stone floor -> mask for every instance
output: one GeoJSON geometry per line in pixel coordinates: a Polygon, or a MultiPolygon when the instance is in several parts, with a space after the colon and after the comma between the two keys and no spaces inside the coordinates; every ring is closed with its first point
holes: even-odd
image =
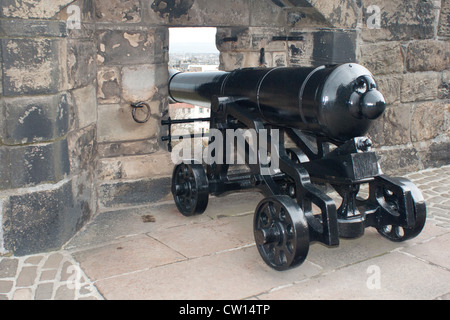
{"type": "Polygon", "coordinates": [[[418,172],[407,176],[421,189],[427,202],[428,218],[424,231],[416,238],[403,243],[394,243],[383,238],[373,229],[367,229],[363,237],[353,240],[342,240],[338,248],[328,248],[319,244],[312,244],[307,261],[299,267],[285,272],[274,271],[262,261],[253,241],[252,221],[254,209],[262,197],[257,193],[236,194],[221,198],[212,198],[205,214],[190,219],[180,215],[172,202],[161,203],[145,207],[126,208],[102,213],[60,251],[23,257],[0,257],[0,300],[89,299],[174,299],[178,300],[191,299],[259,299],[263,300],[318,299],[450,299],[450,186],[450,166],[440,168],[418,172]]]}

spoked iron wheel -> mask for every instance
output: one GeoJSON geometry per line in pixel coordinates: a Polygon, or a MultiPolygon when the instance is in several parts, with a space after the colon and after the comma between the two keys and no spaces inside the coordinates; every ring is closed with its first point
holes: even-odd
{"type": "Polygon", "coordinates": [[[202,165],[200,164],[187,164],[183,163],[175,167],[172,179],[172,193],[174,197],[175,203],[179,211],[186,216],[190,216],[202,214],[207,209],[209,194],[209,188],[207,176],[202,165]]]}
{"type": "Polygon", "coordinates": [[[271,267],[279,271],[287,270],[297,266],[304,262],[309,250],[309,234],[308,225],[304,213],[294,200],[288,196],[276,196],[262,200],[256,209],[254,219],[254,232],[256,244],[259,252],[264,261],[271,267]]]}
{"type": "MultiPolygon", "coordinates": [[[[384,237],[395,242],[402,242],[413,238],[419,235],[425,226],[426,218],[426,206],[422,194],[409,180],[403,179],[398,179],[410,187],[412,198],[412,206],[414,209],[414,215],[415,221],[414,226],[407,228],[397,225],[386,225],[376,229],[384,237]]],[[[397,214],[399,214],[400,207],[398,197],[391,191],[387,189],[383,189],[382,194],[384,204],[387,205],[390,210],[397,214]]]]}

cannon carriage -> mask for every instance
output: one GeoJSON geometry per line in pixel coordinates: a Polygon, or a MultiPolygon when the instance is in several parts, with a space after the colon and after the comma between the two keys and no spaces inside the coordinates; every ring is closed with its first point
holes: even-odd
{"type": "Polygon", "coordinates": [[[162,138],[172,151],[172,141],[197,137],[197,135],[178,136],[172,134],[172,124],[209,120],[211,131],[209,141],[209,159],[186,159],[175,166],[172,179],[172,193],[178,209],[185,216],[201,215],[207,208],[209,195],[219,196],[246,190],[257,190],[266,197],[256,206],[253,226],[256,245],[263,260],[271,267],[280,271],[298,266],[306,260],[311,242],[320,242],[327,246],[339,246],[339,238],[355,238],[363,236],[365,228],[375,227],[381,235],[393,241],[405,241],[418,235],[425,225],[426,208],[423,196],[416,186],[406,179],[388,177],[382,172],[375,152],[371,151],[372,142],[365,135],[373,122],[383,114],[386,104],[373,76],[367,69],[357,64],[342,64],[315,68],[301,67],[257,68],[240,69],[230,72],[182,73],[170,71],[169,95],[172,102],[181,102],[211,108],[211,117],[206,119],[163,120],[161,124],[169,126],[169,135],[162,138]],[[248,170],[235,173],[229,152],[235,149],[227,147],[236,140],[243,141],[242,157],[248,170]],[[247,139],[246,130],[251,130],[254,139],[247,139]],[[336,197],[331,198],[329,190],[333,190],[336,197]]]}

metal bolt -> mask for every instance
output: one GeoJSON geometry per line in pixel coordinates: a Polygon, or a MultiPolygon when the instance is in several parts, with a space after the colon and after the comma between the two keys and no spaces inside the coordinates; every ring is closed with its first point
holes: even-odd
{"type": "Polygon", "coordinates": [[[357,146],[358,150],[365,152],[369,151],[372,146],[373,146],[373,142],[368,138],[362,138],[364,139],[360,139],[357,143],[357,146]]]}

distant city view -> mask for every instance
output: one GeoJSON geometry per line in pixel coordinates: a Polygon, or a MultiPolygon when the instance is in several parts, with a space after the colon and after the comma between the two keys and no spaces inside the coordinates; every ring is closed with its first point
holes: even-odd
{"type": "MultiPolygon", "coordinates": [[[[214,71],[218,70],[220,62],[219,57],[219,52],[216,47],[215,40],[216,28],[170,28],[169,68],[184,72],[199,72],[214,71]]],[[[169,112],[172,119],[207,118],[210,116],[210,109],[181,103],[170,105],[169,112]]],[[[192,133],[200,133],[205,134],[209,132],[209,122],[198,122],[193,123],[174,125],[172,129],[182,129],[187,130],[192,133]]],[[[207,138],[203,139],[195,139],[197,143],[207,144],[207,138]]]]}
{"type": "Polygon", "coordinates": [[[177,70],[186,72],[188,71],[193,72],[197,72],[217,70],[220,64],[219,57],[219,53],[194,53],[190,52],[180,53],[174,53],[170,52],[169,57],[169,68],[177,69],[177,70]]]}
{"type": "Polygon", "coordinates": [[[169,60],[169,67],[177,69],[181,71],[207,71],[214,70],[214,68],[208,67],[199,68],[198,66],[219,66],[219,52],[216,47],[215,42],[216,32],[216,28],[170,28],[169,60]],[[190,70],[189,66],[196,66],[194,70],[190,70]]]}

